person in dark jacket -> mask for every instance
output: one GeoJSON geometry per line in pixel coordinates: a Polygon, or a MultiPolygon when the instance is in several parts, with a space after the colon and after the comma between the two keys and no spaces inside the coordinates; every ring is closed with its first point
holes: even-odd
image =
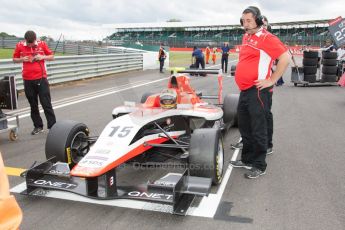
{"type": "Polygon", "coordinates": [[[224,43],[222,47],[221,46],[221,51],[222,55],[221,60],[222,69],[223,73],[227,73],[228,63],[228,58],[230,49],[228,43],[224,43]]]}
{"type": "Polygon", "coordinates": [[[163,71],[164,63],[166,58],[166,54],[164,49],[165,48],[161,46],[159,50],[158,59],[160,63],[160,73],[164,73],[163,71]]]}
{"type": "Polygon", "coordinates": [[[195,68],[199,69],[200,64],[203,70],[204,68],[205,70],[205,64],[204,55],[201,49],[200,49],[195,46],[194,45],[193,50],[192,56],[195,60],[194,64],[195,68]]]}

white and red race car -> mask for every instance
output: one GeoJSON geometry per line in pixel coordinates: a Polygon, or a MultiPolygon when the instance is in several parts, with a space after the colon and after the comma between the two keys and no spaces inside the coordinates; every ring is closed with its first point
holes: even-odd
{"type": "Polygon", "coordinates": [[[229,94],[224,97],[224,103],[220,103],[222,99],[222,77],[218,70],[184,70],[170,77],[167,88],[176,91],[177,99],[177,106],[173,109],[163,109],[160,105],[160,94],[144,93],[140,104],[128,103],[113,110],[112,114],[114,119],[107,124],[98,138],[90,137],[88,128],[85,124],[69,120],[58,121],[52,128],[47,137],[45,149],[47,161],[32,167],[25,173],[27,190],[23,194],[32,195],[37,194],[37,190],[59,190],[71,192],[95,199],[132,199],[147,200],[172,205],[174,214],[185,215],[195,196],[208,196],[212,184],[217,185],[222,181],[224,166],[224,157],[223,136],[231,125],[236,124],[236,115],[238,100],[238,94],[229,94]],[[144,164],[158,154],[162,154],[180,161],[186,166],[181,174],[169,173],[156,180],[143,185],[129,186],[121,186],[117,184],[116,175],[116,169],[122,164],[134,162],[144,164]],[[218,96],[204,96],[197,94],[190,84],[188,73],[199,73],[218,74],[219,90],[218,96]],[[212,104],[203,100],[205,98],[219,99],[217,104],[212,104]],[[166,150],[170,154],[163,154],[166,150]]]}

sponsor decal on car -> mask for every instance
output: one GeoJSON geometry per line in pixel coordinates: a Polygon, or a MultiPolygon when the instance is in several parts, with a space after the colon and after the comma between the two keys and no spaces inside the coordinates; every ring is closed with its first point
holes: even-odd
{"type": "Polygon", "coordinates": [[[66,148],[67,159],[67,163],[70,164],[72,163],[71,152],[71,150],[69,146],[68,148],[66,148]]]}
{"type": "Polygon", "coordinates": [[[72,189],[77,187],[77,184],[68,183],[62,182],[57,182],[46,180],[41,179],[39,180],[35,180],[33,183],[37,185],[50,186],[50,187],[66,189],[72,189]]]}
{"type": "MultiPolygon", "coordinates": [[[[97,149],[96,151],[95,149],[95,154],[99,154],[104,155],[108,154],[112,151],[109,149],[97,149]]],[[[112,142],[111,145],[113,144],[112,142]]]]}
{"type": "Polygon", "coordinates": [[[156,193],[149,193],[136,191],[132,191],[127,194],[132,197],[136,197],[149,198],[156,199],[171,200],[173,197],[173,195],[162,194],[156,193]]]}
{"type": "Polygon", "coordinates": [[[90,156],[86,156],[85,159],[87,160],[96,159],[94,160],[106,161],[110,158],[106,157],[93,155],[90,156]]]}

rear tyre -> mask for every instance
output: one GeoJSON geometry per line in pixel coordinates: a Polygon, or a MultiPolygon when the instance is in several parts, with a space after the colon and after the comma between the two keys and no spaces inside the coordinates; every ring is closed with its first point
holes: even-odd
{"type": "Polygon", "coordinates": [[[145,103],[148,97],[154,94],[155,93],[149,92],[147,92],[143,94],[141,99],[140,102],[140,103],[144,104],[142,103],[145,103]]]}
{"type": "Polygon", "coordinates": [[[232,126],[237,126],[238,124],[237,110],[239,99],[239,94],[227,94],[224,99],[223,106],[223,119],[224,123],[230,124],[232,126]]]}
{"type": "Polygon", "coordinates": [[[55,162],[59,161],[68,163],[71,169],[75,165],[86,155],[89,150],[89,144],[87,138],[89,134],[89,130],[85,124],[70,120],[63,120],[57,122],[50,130],[48,134],[46,142],[45,149],[46,158],[49,159],[55,157],[53,160],[55,162]]]}
{"type": "Polygon", "coordinates": [[[191,136],[189,152],[189,167],[190,175],[193,176],[204,177],[211,178],[214,185],[221,183],[223,178],[224,162],[224,150],[222,137],[219,129],[209,128],[205,129],[196,129],[191,136]]]}

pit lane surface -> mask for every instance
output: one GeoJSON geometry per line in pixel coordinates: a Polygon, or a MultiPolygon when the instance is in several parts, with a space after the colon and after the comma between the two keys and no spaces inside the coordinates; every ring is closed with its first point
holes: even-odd
{"type": "MultiPolygon", "coordinates": [[[[345,223],[345,174],[343,165],[345,161],[344,138],[345,90],[337,87],[296,87],[288,83],[282,87],[275,87],[273,100],[274,128],[274,153],[267,157],[268,166],[266,175],[255,180],[248,180],[243,177],[244,169],[233,169],[216,212],[213,219],[193,216],[180,217],[164,213],[100,205],[49,198],[30,197],[15,195],[24,213],[24,219],[20,229],[173,229],[230,229],[344,229],[345,223]]],[[[122,104],[122,101],[139,101],[144,92],[159,92],[167,83],[168,74],[159,74],[155,71],[125,73],[102,79],[95,79],[77,82],[51,88],[54,106],[61,106],[55,110],[58,119],[71,119],[87,123],[93,135],[98,135],[111,118],[111,112],[114,107],[122,104]],[[64,106],[71,101],[75,104],[64,106]]],[[[34,160],[41,161],[45,160],[44,149],[46,134],[31,136],[32,125],[30,117],[20,119],[19,141],[9,142],[6,134],[0,134],[0,147],[7,167],[26,168],[30,167],[34,160]]],[[[209,76],[205,78],[192,78],[192,85],[197,91],[202,90],[204,94],[216,94],[217,77],[209,76]]],[[[119,183],[138,180],[138,173],[156,179],[157,173],[152,170],[144,170],[138,171],[128,169],[117,178],[119,183]]],[[[233,129],[225,140],[226,162],[233,156],[233,151],[228,147],[239,139],[238,129],[233,129]]],[[[233,78],[225,77],[223,87],[225,92],[238,92],[233,78]]],[[[10,185],[13,187],[23,182],[22,177],[10,176],[10,185]]],[[[24,109],[27,105],[24,95],[20,95],[19,107],[24,109]]],[[[285,82],[290,78],[290,71],[286,71],[285,82]]]]}

